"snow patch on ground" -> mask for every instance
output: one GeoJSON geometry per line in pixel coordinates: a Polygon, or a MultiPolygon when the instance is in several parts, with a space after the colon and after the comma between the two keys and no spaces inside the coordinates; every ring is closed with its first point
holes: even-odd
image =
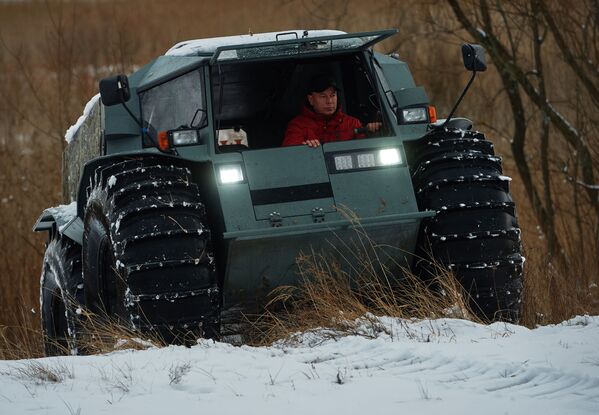
{"type": "Polygon", "coordinates": [[[86,105],[84,109],[83,114],[80,116],[75,124],[68,128],[65,134],[65,140],[69,143],[73,140],[75,135],[83,123],[85,122],[94,106],[100,98],[100,94],[98,94],[91,98],[91,99],[86,105]]]}
{"type": "Polygon", "coordinates": [[[399,413],[459,415],[466,413],[502,414],[599,414],[599,317],[581,316],[560,324],[530,329],[503,323],[483,325],[464,320],[448,319],[413,321],[388,318],[365,318],[361,325],[362,335],[339,337],[326,330],[298,333],[293,343],[281,342],[271,347],[234,346],[229,344],[203,340],[191,348],[175,346],[137,351],[124,350],[97,356],[58,357],[32,360],[0,362],[0,413],[15,414],[27,412],[101,414],[107,413],[156,414],[173,413],[232,413],[245,412],[280,415],[333,413],[338,414],[399,413]],[[57,375],[53,380],[42,376],[44,371],[26,371],[31,367],[45,368],[57,375]]]}

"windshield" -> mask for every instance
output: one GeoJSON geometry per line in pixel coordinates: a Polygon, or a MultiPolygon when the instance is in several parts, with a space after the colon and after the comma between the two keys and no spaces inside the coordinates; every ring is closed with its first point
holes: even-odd
{"type": "Polygon", "coordinates": [[[142,115],[144,126],[151,138],[155,139],[158,132],[181,128],[199,128],[205,125],[206,121],[205,101],[203,87],[203,76],[201,71],[196,70],[140,93],[142,115]]]}

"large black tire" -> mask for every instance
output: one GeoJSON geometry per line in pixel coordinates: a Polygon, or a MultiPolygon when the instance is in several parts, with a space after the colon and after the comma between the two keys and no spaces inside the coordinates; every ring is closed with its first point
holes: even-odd
{"type": "Polygon", "coordinates": [[[52,356],[68,353],[77,354],[78,315],[77,311],[83,298],[82,272],[81,265],[81,247],[66,237],[56,234],[47,246],[43,261],[40,289],[41,313],[44,349],[47,356],[52,356]]]}
{"type": "Polygon", "coordinates": [[[158,336],[168,343],[190,343],[200,336],[214,338],[219,333],[221,300],[213,256],[210,231],[206,223],[205,211],[197,186],[193,181],[189,170],[157,158],[146,157],[120,162],[97,170],[90,192],[84,218],[83,268],[86,302],[93,312],[117,319],[130,328],[145,333],[158,336]]]}
{"type": "Polygon", "coordinates": [[[521,307],[523,262],[520,233],[515,212],[515,206],[509,191],[509,178],[502,175],[501,159],[494,154],[493,146],[481,133],[461,130],[437,130],[418,141],[411,143],[407,147],[413,182],[420,210],[434,210],[437,214],[434,218],[424,221],[420,232],[418,255],[420,259],[415,261],[418,272],[431,269],[422,258],[427,258],[432,255],[433,260],[454,273],[471,299],[470,305],[475,313],[485,320],[497,320],[518,321],[521,307]]]}

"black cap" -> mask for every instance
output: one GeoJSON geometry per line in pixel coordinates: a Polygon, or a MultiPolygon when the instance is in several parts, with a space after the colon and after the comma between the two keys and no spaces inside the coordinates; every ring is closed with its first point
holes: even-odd
{"type": "Polygon", "coordinates": [[[314,77],[308,82],[307,89],[308,94],[315,92],[322,92],[332,86],[336,91],[338,89],[337,84],[335,80],[331,75],[325,74],[321,74],[314,77]]]}

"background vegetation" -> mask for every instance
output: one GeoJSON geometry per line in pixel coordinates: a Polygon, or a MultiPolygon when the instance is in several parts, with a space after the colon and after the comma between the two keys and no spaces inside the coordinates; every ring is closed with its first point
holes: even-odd
{"type": "Polygon", "coordinates": [[[74,0],[70,1],[0,1],[0,233],[0,337],[15,326],[36,329],[39,325],[39,276],[45,236],[32,233],[30,229],[43,209],[63,202],[60,188],[61,162],[65,130],[76,121],[88,99],[97,93],[97,82],[101,77],[120,72],[129,73],[181,40],[227,35],[299,29],[333,28],[348,31],[363,31],[394,27],[401,33],[378,47],[384,53],[396,53],[409,64],[418,84],[425,86],[441,117],[447,114],[470,75],[462,67],[459,45],[465,40],[485,45],[490,61],[489,70],[480,76],[458,112],[468,117],[495,142],[498,153],[504,157],[505,174],[511,176],[527,257],[523,324],[530,325],[560,321],[576,313],[599,313],[599,183],[597,167],[599,158],[599,0],[563,1],[558,0],[472,1],[311,0],[215,1],[175,0],[74,0]]]}

